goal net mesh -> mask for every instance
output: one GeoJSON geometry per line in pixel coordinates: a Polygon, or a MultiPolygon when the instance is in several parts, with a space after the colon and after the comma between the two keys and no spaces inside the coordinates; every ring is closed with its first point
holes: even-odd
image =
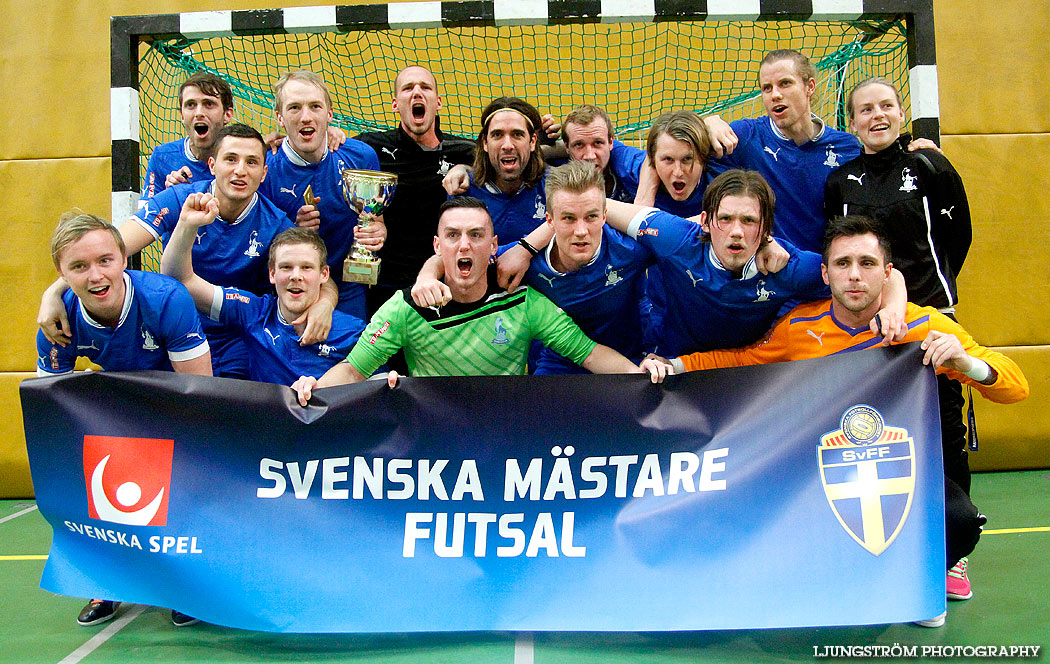
{"type": "MultiPolygon", "coordinates": [[[[447,132],[473,137],[482,108],[494,97],[516,95],[560,119],[580,103],[596,104],[608,111],[620,139],[639,146],[651,121],[666,111],[689,108],[702,114],[719,113],[728,120],[763,114],[757,83],[758,63],[768,50],[792,47],[807,55],[820,71],[814,109],[831,126],[846,130],[842,102],[851,85],[868,76],[881,75],[896,83],[908,108],[909,99],[906,31],[902,21],[763,21],[757,22],[667,21],[643,23],[584,23],[531,26],[489,26],[252,35],[193,40],[159,40],[141,45],[139,56],[141,173],[154,146],[183,136],[177,89],[189,74],[207,70],[228,80],[235,95],[237,120],[254,126],[264,133],[275,127],[272,86],[282,73],[295,69],[311,69],[327,80],[333,100],[334,122],[350,134],[395,126],[397,119],[391,108],[392,82],[398,71],[410,64],[422,64],[435,73],[442,97],[441,126],[447,132]]],[[[143,262],[147,267],[157,260],[146,251],[143,262]]]]}

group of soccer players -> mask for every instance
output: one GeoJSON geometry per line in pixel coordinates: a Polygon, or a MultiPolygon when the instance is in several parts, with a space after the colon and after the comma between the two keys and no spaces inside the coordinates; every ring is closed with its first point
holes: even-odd
{"type": "MultiPolygon", "coordinates": [[[[967,600],[972,594],[965,566],[985,520],[970,500],[961,382],[998,402],[1025,399],[1029,385],[1013,361],[978,344],[955,322],[956,280],[971,240],[969,212],[960,177],[934,144],[903,134],[905,119],[899,92],[885,78],[864,80],[850,93],[847,108],[854,135],[828,128],[811,110],[817,71],[797,50],[769,52],[758,69],[765,116],[731,122],[677,110],[654,119],[643,151],[616,140],[611,118],[599,106],[581,105],[559,123],[519,97],[500,97],[483,109],[476,141],[449,135],[439,129],[440,96],[434,75],[420,65],[403,68],[394,81],[392,107],[401,120],[396,128],[349,138],[332,125],[332,101],[325,82],[311,71],[290,72],[275,83],[275,116],[286,137],[273,150],[256,129],[236,123],[231,88],[218,76],[195,73],[178,91],[185,138],[157,147],[151,156],[139,211],[118,229],[91,215],[73,212],[59,222],[51,252],[60,277],[45,293],[38,321],[38,375],[66,374],[83,355],[107,370],[163,369],[292,385],[304,407],[316,388],[365,380],[386,366],[418,376],[599,372],[647,372],[655,383],[677,371],[792,360],[916,340],[939,375],[947,497],[948,597],[967,600]],[[340,191],[343,169],[381,170],[398,174],[398,187],[383,217],[364,228],[340,191]],[[379,285],[369,288],[342,281],[342,264],[355,240],[383,258],[379,285]],[[158,239],[165,245],[160,275],[124,269],[125,258],[158,239]]],[[[82,625],[111,619],[117,603],[93,599],[79,616],[82,625]]],[[[193,618],[173,612],[175,625],[191,624],[193,618]]]]}

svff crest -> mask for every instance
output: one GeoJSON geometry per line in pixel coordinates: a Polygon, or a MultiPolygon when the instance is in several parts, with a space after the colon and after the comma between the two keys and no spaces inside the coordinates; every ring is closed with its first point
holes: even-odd
{"type": "Polygon", "coordinates": [[[881,414],[871,406],[860,404],[850,408],[843,414],[839,429],[823,435],[817,448],[817,455],[823,489],[830,506],[840,524],[853,539],[872,554],[878,556],[890,546],[902,530],[911,507],[915,484],[915,462],[914,443],[907,429],[887,426],[881,414]]]}

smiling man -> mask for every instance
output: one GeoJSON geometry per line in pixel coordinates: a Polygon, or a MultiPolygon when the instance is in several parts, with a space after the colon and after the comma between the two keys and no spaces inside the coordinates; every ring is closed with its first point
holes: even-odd
{"type": "MultiPolygon", "coordinates": [[[[637,373],[644,371],[614,350],[591,341],[569,317],[543,296],[527,287],[508,292],[499,288],[489,261],[498,246],[484,202],[470,197],[449,199],[443,206],[433,249],[441,258],[445,271],[444,281],[451,293],[451,301],[442,307],[421,307],[414,305],[406,291],[400,291],[378,310],[346,361],[335,366],[319,380],[304,376],[294,384],[301,405],[306,406],[315,388],[363,381],[382,365],[390,355],[403,347],[411,376],[523,375],[530,342],[537,338],[572,361],[595,373],[637,373]]],[[[648,361],[641,366],[651,370],[654,383],[662,379],[667,369],[660,362],[648,361]]]]}
{"type": "Polygon", "coordinates": [[[332,327],[324,343],[302,343],[305,322],[294,323],[319,299],[322,287],[329,279],[326,250],[316,231],[300,228],[290,228],[277,235],[269,246],[268,259],[269,282],[275,286],[276,296],[260,295],[234,288],[224,288],[211,283],[194,273],[192,251],[197,233],[215,222],[219,212],[218,201],[207,192],[190,195],[183,205],[178,223],[164,252],[161,268],[163,272],[177,279],[188,289],[199,312],[216,322],[239,332],[248,350],[249,377],[253,380],[287,385],[301,375],[320,376],[345,357],[364,329],[364,321],[339,311],[333,312],[332,327]]]}
{"type": "MultiPolygon", "coordinates": [[[[72,373],[78,357],[85,357],[108,371],[160,370],[211,376],[211,361],[209,347],[188,293],[177,281],[163,275],[125,269],[126,249],[120,233],[107,221],[85,213],[66,213],[59,222],[51,242],[51,254],[56,268],[69,289],[64,294],[62,303],[69,321],[69,343],[60,345],[47,339],[41,330],[37,336],[37,376],[51,376],[72,373]]],[[[94,599],[84,606],[78,617],[78,623],[86,627],[112,620],[119,605],[116,601],[94,599]]],[[[172,610],[172,621],[178,627],[198,622],[192,617],[172,610]]]]}
{"type": "MultiPolygon", "coordinates": [[[[214,179],[169,187],[148,202],[119,229],[129,252],[137,252],[158,239],[166,245],[177,223],[180,211],[189,195],[207,192],[216,198],[221,222],[199,231],[193,247],[195,268],[198,274],[210,282],[259,294],[270,290],[265,251],[274,237],[293,224],[284,213],[256,191],[268,173],[265,164],[266,146],[260,134],[250,126],[234,123],[222,129],[216,142],[215,155],[208,160],[214,179]]],[[[202,320],[204,329],[212,345],[213,372],[219,377],[248,378],[247,354],[237,335],[230,334],[210,320],[202,320]]],[[[62,342],[69,324],[59,306],[65,285],[60,279],[44,294],[39,321],[47,337],[62,342]]],[[[307,339],[312,343],[325,339],[335,301],[335,287],[328,287],[325,295],[306,313],[307,339]]]]}
{"type": "Polygon", "coordinates": [[[361,141],[350,139],[333,152],[328,147],[328,126],[333,117],[331,96],[323,79],[313,72],[302,70],[287,73],[278,80],[274,87],[276,119],[288,136],[277,151],[266,158],[269,174],[260,191],[280,208],[298,226],[317,230],[329,251],[328,263],[332,280],[339,289],[339,310],[362,319],[366,317],[365,290],[364,285],[342,281],[343,264],[356,239],[373,252],[382,249],[387,229],[380,218],[364,230],[357,230],[358,215],[343,198],[341,171],[345,169],[380,170],[380,165],[375,150],[361,141]],[[306,196],[308,187],[314,196],[313,204],[307,204],[306,196]]]}
{"type": "MultiPolygon", "coordinates": [[[[869,348],[883,341],[881,336],[871,330],[871,323],[883,304],[885,288],[891,269],[889,243],[880,225],[868,217],[848,216],[829,221],[822,267],[823,280],[830,286],[832,298],[800,305],[782,318],[766,337],[748,348],[697,353],[671,361],[677,371],[763,364],[819,357],[869,348]]],[[[938,374],[973,387],[990,400],[1000,403],[1011,403],[1026,399],[1030,387],[1018,366],[1006,356],[981,346],[957,323],[934,309],[908,303],[905,317],[908,331],[902,342],[921,341],[925,354],[922,363],[935,367],[938,374]]],[[[949,570],[974,549],[985,521],[964,490],[947,475],[945,481],[947,566],[949,570]]],[[[918,624],[935,628],[945,623],[942,615],[918,624]]]]}
{"type": "Polygon", "coordinates": [[[204,72],[192,74],[179,88],[180,117],[186,137],[156,146],[149,159],[140,200],[140,206],[166,188],[175,184],[212,179],[207,162],[220,130],[232,119],[234,112],[234,100],[230,85],[218,75],[204,72]]]}

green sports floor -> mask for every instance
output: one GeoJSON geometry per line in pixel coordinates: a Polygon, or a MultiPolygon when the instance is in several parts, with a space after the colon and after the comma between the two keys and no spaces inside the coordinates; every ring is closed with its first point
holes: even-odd
{"type": "MultiPolygon", "coordinates": [[[[388,664],[475,663],[527,664],[757,662],[815,661],[815,649],[830,646],[1040,646],[1039,660],[1050,659],[1043,651],[1050,643],[1050,471],[975,474],[971,491],[975,502],[989,517],[989,525],[968,567],[975,594],[968,602],[949,602],[947,624],[937,630],[902,624],[842,628],[655,633],[474,633],[331,635],[286,635],[250,632],[203,624],[176,630],[170,623],[167,610],[124,604],[113,622],[87,629],[74,623],[84,599],[54,595],[38,587],[52,532],[31,501],[0,500],[0,582],[5,591],[0,602],[0,663],[85,663],[340,662],[388,664]]],[[[791,574],[773,562],[755,574],[791,574]]]]}

